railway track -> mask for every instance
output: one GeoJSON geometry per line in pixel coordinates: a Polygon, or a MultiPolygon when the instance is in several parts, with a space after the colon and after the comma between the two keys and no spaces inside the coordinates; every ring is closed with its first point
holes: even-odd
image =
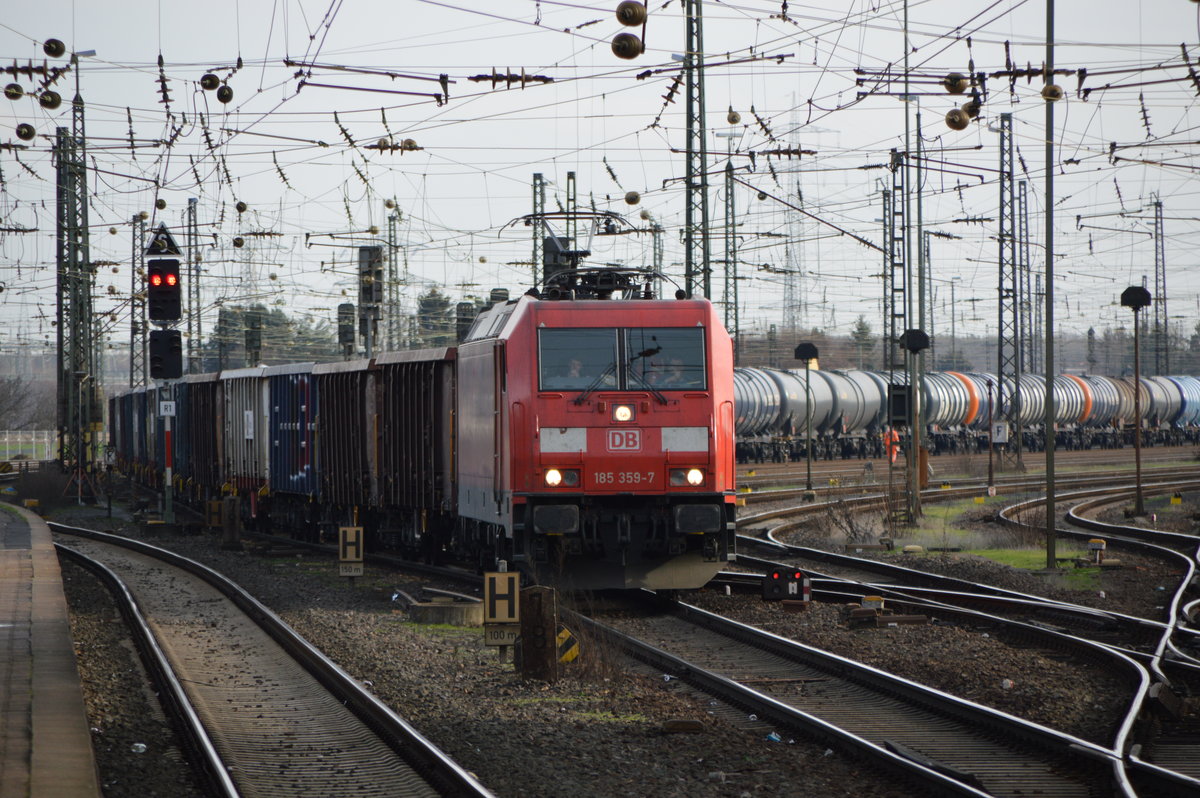
{"type": "MultiPolygon", "coordinates": [[[[876,757],[907,773],[916,771],[919,780],[930,780],[926,786],[929,790],[947,794],[984,794],[971,786],[973,773],[977,783],[986,785],[991,795],[993,788],[975,771],[984,772],[990,781],[997,776],[985,767],[977,768],[969,762],[961,768],[955,759],[940,759],[936,756],[930,756],[923,748],[906,745],[901,738],[887,737],[891,750],[856,733],[850,720],[845,721],[846,728],[837,728],[843,721],[834,715],[836,723],[802,711],[797,714],[791,709],[780,709],[780,699],[774,698],[771,690],[749,689],[749,697],[744,687],[724,699],[748,707],[761,706],[757,711],[762,717],[776,720],[782,727],[807,729],[808,733],[838,741],[841,745],[859,749],[865,756],[876,757]],[[761,699],[753,696],[766,692],[767,696],[765,702],[761,699]]],[[[1120,795],[1187,795],[1194,785],[1187,782],[1180,783],[1178,778],[1166,764],[1142,763],[1137,756],[1137,742],[1128,747],[1134,752],[1129,761],[1133,768],[1132,776],[1125,773],[1120,743],[1109,749],[1094,744],[1082,754],[1077,749],[1065,756],[1073,759],[1071,765],[1093,774],[1098,769],[1105,774],[1098,782],[1088,782],[1086,775],[1081,782],[1072,783],[1072,776],[1061,793],[1046,790],[1040,779],[1036,779],[1043,795],[1065,794],[1120,795]]],[[[732,680],[719,674],[701,675],[705,670],[702,659],[684,661],[678,654],[673,660],[669,657],[659,660],[651,659],[649,654],[639,657],[652,662],[665,673],[675,672],[695,680],[698,685],[721,685],[732,680]]],[[[768,663],[762,666],[764,675],[754,675],[759,666],[751,666],[749,679],[756,689],[774,682],[776,688],[782,683],[791,681],[791,690],[799,686],[800,693],[810,682],[807,677],[777,676],[771,669],[775,665],[768,663]]],[[[673,645],[681,645],[690,638],[702,639],[698,632],[665,633],[659,630],[658,635],[664,640],[674,640],[673,645]]],[[[1093,613],[1089,622],[1106,628],[1110,633],[1114,632],[1109,614],[1093,613]]],[[[927,596],[919,600],[935,600],[937,593],[947,593],[946,584],[938,588],[925,588],[927,596]]],[[[985,597],[975,597],[976,602],[989,603],[1011,600],[1007,597],[985,597]]],[[[632,641],[627,644],[635,651],[639,646],[655,648],[654,641],[632,641]]],[[[894,684],[881,689],[885,692],[905,693],[910,687],[901,689],[894,684]]],[[[994,756],[984,755],[998,771],[1008,769],[994,764],[1003,760],[994,756]]],[[[921,716],[908,715],[906,721],[897,720],[897,725],[912,724],[921,716]]],[[[1051,613],[1071,611],[1051,607],[1040,611],[1051,613]]],[[[977,718],[972,718],[968,725],[985,728],[977,718]]],[[[707,637],[709,642],[719,646],[726,645],[717,638],[707,637]]],[[[1039,740],[1031,747],[1046,748],[1045,740],[1039,740]]],[[[1061,762],[1050,766],[1057,774],[1061,769],[1061,762]]],[[[970,496],[978,492],[978,486],[967,489],[970,496]]],[[[789,660],[785,667],[794,669],[799,666],[789,660]]],[[[925,712],[924,698],[915,699],[925,712]]],[[[987,731],[984,736],[995,736],[999,732],[987,731]]],[[[1126,632],[1117,630],[1114,636],[1121,637],[1126,632]]],[[[910,588],[898,579],[894,584],[910,588]]],[[[1133,654],[1139,653],[1143,645],[1138,645],[1133,654]]],[[[899,717],[905,717],[905,712],[897,710],[899,717]]],[[[706,630],[705,634],[724,635],[706,630]]],[[[808,505],[803,509],[811,511],[812,505],[808,505]]],[[[723,695],[717,690],[713,690],[714,695],[723,695]]],[[[1112,479],[1106,475],[1098,479],[1112,479]]],[[[929,721],[937,725],[943,721],[929,721]]],[[[1041,623],[1052,623],[1042,618],[1041,623]]],[[[1134,689],[1149,693],[1140,687],[1134,689]]],[[[876,576],[875,583],[882,581],[876,576]]]]}
{"type": "Polygon", "coordinates": [[[1155,647],[1150,667],[1157,680],[1145,702],[1143,732],[1138,743],[1129,753],[1130,759],[1142,772],[1168,770],[1184,774],[1200,782],[1200,621],[1200,538],[1193,535],[1101,522],[1094,517],[1101,509],[1130,500],[1133,494],[1127,491],[1111,496],[1088,499],[1068,508],[1066,521],[1081,530],[1064,530],[1063,534],[1079,536],[1104,535],[1104,539],[1117,550],[1153,550],[1161,556],[1173,560],[1180,568],[1180,580],[1166,603],[1166,622],[1155,647]]]}
{"type": "MultiPolygon", "coordinates": [[[[832,500],[845,497],[864,499],[870,495],[876,497],[881,505],[886,501],[887,493],[904,489],[903,481],[897,480],[890,487],[886,484],[836,484],[814,489],[811,493],[818,499],[832,500]]],[[[978,479],[941,480],[936,487],[921,491],[922,502],[977,496],[989,488],[978,479]]],[[[1132,472],[1126,468],[1094,472],[1058,475],[1055,481],[1056,487],[1078,489],[1090,486],[1105,486],[1119,480],[1132,480],[1132,472]]],[[[743,492],[741,496],[746,506],[784,501],[807,500],[810,492],[806,489],[790,487],[761,487],[756,491],[743,492]]],[[[994,490],[998,494],[1044,489],[1045,480],[1026,475],[1008,475],[993,479],[994,490]]],[[[1200,477],[1200,467],[1164,467],[1160,469],[1149,469],[1142,479],[1146,485],[1164,481],[1177,481],[1192,476],[1200,477]]]]}
{"type": "Polygon", "coordinates": [[[393,796],[490,796],[486,789],[325,656],[293,633],[278,617],[227,580],[199,563],[143,543],[92,531],[52,524],[53,531],[71,541],[59,549],[117,584],[126,604],[125,613],[142,616],[135,624],[148,634],[142,645],[150,650],[169,696],[173,715],[183,721],[193,751],[214,795],[299,796],[393,796]]]}
{"type": "MultiPolygon", "coordinates": [[[[853,748],[881,767],[893,769],[931,794],[1015,796],[1097,796],[1134,794],[1125,779],[1120,755],[1111,749],[1009,716],[838,656],[773,635],[682,603],[648,598],[634,613],[627,609],[591,617],[598,634],[607,636],[636,659],[786,729],[853,748]]],[[[1131,669],[1129,679],[1141,679],[1131,669]]]]}
{"type": "MultiPolygon", "coordinates": [[[[1086,529],[1082,532],[1060,531],[1086,540],[1100,531],[1112,546],[1175,561],[1180,566],[1181,580],[1163,620],[1149,620],[1078,607],[990,587],[957,583],[944,577],[859,558],[743,538],[738,543],[772,547],[793,568],[802,564],[811,571],[813,562],[832,565],[844,579],[849,573],[865,577],[852,594],[858,595],[867,590],[907,602],[913,609],[937,607],[944,601],[959,606],[986,605],[990,614],[1000,611],[1052,618],[1062,629],[1121,650],[1141,662],[1152,681],[1147,689],[1135,691],[1126,716],[1124,742],[1119,738],[1112,750],[1124,752],[1129,764],[1128,778],[1139,795],[1200,794],[1200,724],[1194,704],[1200,694],[1200,638],[1194,626],[1200,606],[1200,593],[1195,576],[1200,554],[1197,537],[1083,520],[1082,513],[1131,499],[1131,488],[1108,488],[1061,496],[1103,494],[1069,510],[1068,519],[1086,529]]],[[[841,596],[849,584],[817,571],[816,597],[825,589],[832,596],[841,596]]],[[[1024,511],[1041,504],[1041,498],[1008,507],[1002,514],[1007,522],[1017,526],[1024,511]]],[[[1196,489],[1196,483],[1168,482],[1143,488],[1151,492],[1196,489]]],[[[739,555],[739,564],[767,569],[776,563],[739,555]]],[[[1012,623],[996,617],[998,623],[1012,623]]]]}
{"type": "MultiPolygon", "coordinates": [[[[828,484],[830,479],[842,482],[861,482],[864,476],[878,482],[886,482],[890,463],[883,457],[861,460],[814,460],[811,464],[815,487],[828,484]]],[[[738,485],[756,488],[784,484],[796,484],[805,480],[807,463],[802,460],[788,463],[742,463],[738,465],[738,485]]],[[[1069,469],[1103,466],[1123,467],[1125,471],[1133,471],[1133,449],[1098,449],[1094,450],[1060,450],[1055,453],[1056,464],[1060,474],[1069,469]]],[[[937,473],[936,480],[946,476],[954,480],[981,476],[987,472],[988,456],[986,452],[937,456],[930,458],[930,463],[937,473]]],[[[1192,446],[1143,448],[1142,466],[1151,469],[1159,466],[1197,460],[1197,449],[1192,446]]],[[[1024,453],[1025,476],[1039,469],[1044,461],[1044,453],[1024,453]]],[[[1011,473],[1012,465],[998,456],[993,461],[996,477],[1000,479],[1011,473]]],[[[900,483],[904,482],[904,463],[902,459],[891,467],[893,478],[900,483]]]]}

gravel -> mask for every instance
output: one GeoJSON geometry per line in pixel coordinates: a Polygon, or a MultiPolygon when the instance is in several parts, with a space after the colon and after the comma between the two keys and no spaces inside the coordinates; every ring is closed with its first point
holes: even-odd
{"type": "MultiPolygon", "coordinates": [[[[861,762],[808,740],[769,742],[763,726],[629,663],[608,652],[589,652],[555,684],[523,681],[483,643],[479,629],[415,626],[394,596],[399,589],[415,595],[427,581],[369,566],[351,589],[330,561],[298,553],[267,556],[219,550],[212,535],[155,535],[145,539],[210,564],[248,589],[501,796],[587,795],[746,796],[802,791],[811,796],[873,795],[894,798],[921,793],[864,768],[861,762]],[[663,731],[665,720],[700,719],[704,732],[688,734],[663,731]]],[[[815,604],[807,613],[791,614],[756,600],[702,592],[691,599],[701,606],[1087,739],[1105,741],[1123,698],[1105,678],[1067,665],[1035,649],[1012,647],[983,633],[942,625],[849,630],[841,606],[815,604]]],[[[113,680],[133,672],[128,645],[106,644],[94,636],[117,624],[83,618],[75,629],[96,728],[97,750],[107,745],[115,755],[102,758],[107,795],[175,795],[174,782],[134,787],[147,769],[124,752],[134,739],[162,735],[161,726],[140,727],[154,715],[136,698],[146,690],[113,680]]],[[[1054,593],[1037,577],[974,556],[925,556],[912,566],[1034,593],[1054,593]]],[[[1127,611],[1124,601],[1137,602],[1166,576],[1147,563],[1104,575],[1106,595],[1064,590],[1064,599],[1127,611]]],[[[55,519],[142,537],[136,526],[109,521],[96,509],[73,508],[55,519]]],[[[67,586],[73,595],[83,580],[72,574],[67,586]]],[[[71,605],[91,607],[95,598],[83,598],[71,605]]]]}
{"type": "MultiPolygon", "coordinates": [[[[154,535],[143,539],[207,563],[245,587],[371,689],[499,796],[613,795],[734,796],[776,795],[799,787],[812,796],[872,795],[893,798],[921,795],[847,756],[800,737],[794,743],[769,741],[760,725],[713,706],[655,675],[623,662],[609,652],[569,668],[557,684],[522,681],[509,664],[499,663],[496,651],[483,646],[480,629],[414,626],[393,596],[397,588],[414,594],[424,581],[368,566],[352,590],[329,560],[301,555],[269,557],[221,551],[211,535],[154,535]],[[664,732],[663,722],[676,719],[702,720],[702,733],[664,732]]],[[[131,741],[162,733],[154,726],[143,726],[148,714],[143,703],[123,704],[140,689],[113,683],[114,672],[130,670],[129,662],[111,659],[83,624],[77,634],[83,670],[102,709],[105,737],[131,741]]],[[[105,784],[136,785],[144,772],[119,756],[101,762],[105,784]]],[[[123,527],[133,537],[143,537],[131,527],[106,520],[101,513],[75,508],[53,519],[104,530],[123,527]]],[[[105,795],[175,795],[183,792],[149,784],[105,795]]]]}
{"type": "Polygon", "coordinates": [[[69,601],[71,630],[89,718],[94,751],[104,795],[110,798],[158,796],[190,798],[204,795],[196,786],[173,729],[164,716],[157,698],[148,685],[148,678],[110,594],[94,575],[66,559],[61,563],[65,593],[69,601]]]}

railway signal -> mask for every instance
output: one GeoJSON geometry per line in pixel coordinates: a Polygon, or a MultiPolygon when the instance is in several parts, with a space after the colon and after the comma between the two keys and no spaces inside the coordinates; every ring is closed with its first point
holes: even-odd
{"type": "Polygon", "coordinates": [[[182,296],[180,278],[180,261],[174,258],[150,260],[147,264],[147,306],[150,321],[179,321],[182,317],[182,296]]]}
{"type": "Polygon", "coordinates": [[[763,581],[763,600],[794,600],[809,601],[811,597],[810,581],[802,571],[795,569],[781,569],[777,568],[767,572],[763,581]]]}
{"type": "Polygon", "coordinates": [[[150,374],[151,378],[164,380],[177,379],[182,376],[182,350],[181,333],[177,330],[152,330],[149,335],[149,344],[150,374]]]}

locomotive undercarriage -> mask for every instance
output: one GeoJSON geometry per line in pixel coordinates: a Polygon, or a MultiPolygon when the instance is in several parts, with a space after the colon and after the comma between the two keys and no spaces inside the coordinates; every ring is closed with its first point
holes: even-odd
{"type": "Polygon", "coordinates": [[[686,501],[670,501],[660,497],[565,497],[534,499],[515,507],[513,558],[540,581],[575,591],[617,588],[696,589],[710,580],[734,552],[733,510],[721,496],[688,496],[686,501]],[[564,522],[558,529],[547,525],[546,518],[564,522]]]}

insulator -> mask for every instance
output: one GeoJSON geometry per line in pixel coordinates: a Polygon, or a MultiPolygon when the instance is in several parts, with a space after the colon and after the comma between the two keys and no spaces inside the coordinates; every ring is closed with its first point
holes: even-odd
{"type": "Polygon", "coordinates": [[[273,272],[269,274],[269,280],[274,281],[278,280],[278,274],[273,272]]]}
{"type": "Polygon", "coordinates": [[[165,199],[160,198],[155,200],[155,205],[158,210],[163,210],[167,208],[167,203],[165,199]]]}
{"type": "Polygon", "coordinates": [[[1064,92],[1062,88],[1056,84],[1047,84],[1042,88],[1041,95],[1044,100],[1051,102],[1055,102],[1064,98],[1064,92]]]}
{"type": "Polygon", "coordinates": [[[244,246],[244,239],[239,236],[233,238],[233,246],[236,248],[240,248],[244,246]]]}
{"type": "Polygon", "coordinates": [[[22,98],[25,92],[22,86],[16,83],[10,83],[5,86],[4,91],[5,97],[14,101],[22,98]]]}
{"type": "Polygon", "coordinates": [[[487,262],[487,260],[486,256],[480,256],[478,260],[479,260],[479,263],[483,264],[487,262]]]}
{"type": "Polygon", "coordinates": [[[965,76],[961,73],[955,72],[951,72],[943,79],[943,85],[949,94],[960,95],[964,93],[969,86],[969,82],[965,76]]]}
{"type": "Polygon", "coordinates": [[[231,87],[227,85],[222,85],[217,90],[217,94],[216,94],[218,101],[224,104],[227,104],[233,100],[233,91],[231,87]]]}
{"type": "Polygon", "coordinates": [[[386,209],[395,209],[395,204],[394,200],[390,199],[386,199],[384,203],[386,209]]]}
{"type": "Polygon", "coordinates": [[[973,98],[961,106],[961,110],[967,115],[969,119],[974,119],[978,117],[981,111],[981,104],[978,99],[973,98]]]}
{"type": "Polygon", "coordinates": [[[615,12],[617,20],[622,24],[626,26],[637,26],[641,25],[646,21],[647,15],[646,6],[636,0],[623,0],[618,5],[615,12]]]}
{"type": "Polygon", "coordinates": [[[17,125],[16,134],[19,139],[26,141],[32,140],[36,134],[35,128],[31,125],[27,123],[22,123],[17,125]]]}
{"type": "Polygon", "coordinates": [[[236,212],[240,214],[246,212],[249,206],[243,201],[238,201],[235,205],[236,212]]]}
{"type": "Polygon", "coordinates": [[[761,201],[762,201],[766,200],[768,195],[764,192],[758,192],[757,195],[757,199],[761,201]]]}
{"type": "Polygon", "coordinates": [[[965,129],[970,124],[970,117],[967,112],[960,108],[955,108],[947,113],[945,119],[946,125],[953,130],[960,131],[965,129]]]}
{"type": "Polygon", "coordinates": [[[376,147],[381,151],[387,150],[391,149],[391,144],[388,138],[380,138],[377,142],[376,147]]]}
{"type": "Polygon", "coordinates": [[[139,214],[140,219],[142,220],[146,220],[150,217],[147,211],[141,211],[139,214]]]}
{"type": "Polygon", "coordinates": [[[403,140],[401,145],[403,150],[414,151],[418,148],[417,142],[413,139],[409,138],[403,140]]]}
{"type": "Polygon", "coordinates": [[[627,191],[624,196],[624,201],[629,205],[637,205],[640,201],[640,194],[635,191],[627,191]]]}
{"type": "Polygon", "coordinates": [[[371,225],[368,229],[369,234],[374,235],[378,235],[379,229],[377,225],[371,225]]]}
{"type": "Polygon", "coordinates": [[[628,60],[635,58],[643,53],[644,49],[643,43],[639,37],[631,33],[624,32],[616,35],[612,40],[611,47],[613,54],[619,58],[628,60]]]}
{"type": "Polygon", "coordinates": [[[727,115],[727,120],[728,124],[735,125],[740,123],[741,119],[740,113],[736,112],[730,105],[727,115]]]}
{"type": "Polygon", "coordinates": [[[643,220],[647,220],[647,221],[651,219],[651,215],[649,211],[644,209],[639,213],[639,217],[643,220]]]}
{"type": "Polygon", "coordinates": [[[200,84],[203,89],[209,91],[217,89],[220,85],[220,78],[216,75],[212,73],[205,73],[200,79],[200,84]]]}
{"type": "Polygon", "coordinates": [[[65,45],[62,41],[55,38],[50,38],[43,43],[43,50],[46,55],[52,58],[58,58],[63,56],[66,51],[65,45]]]}
{"type": "Polygon", "coordinates": [[[45,90],[38,97],[39,103],[42,107],[48,110],[53,110],[58,108],[62,103],[61,95],[51,90],[45,90]]]}

